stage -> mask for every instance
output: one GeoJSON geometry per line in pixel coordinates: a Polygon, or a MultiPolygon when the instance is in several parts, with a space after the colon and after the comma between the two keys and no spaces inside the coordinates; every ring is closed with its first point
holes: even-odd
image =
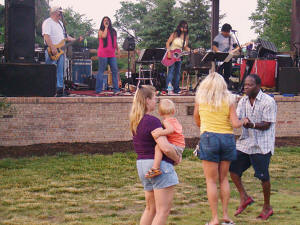
{"type": "MultiPolygon", "coordinates": [[[[134,96],[126,96],[105,96],[49,97],[11,97],[5,98],[1,97],[0,101],[11,105],[5,110],[0,112],[0,145],[5,146],[21,146],[45,143],[57,143],[64,142],[68,143],[81,142],[95,143],[102,142],[127,141],[131,140],[132,136],[129,130],[129,114],[134,96]]],[[[300,96],[294,96],[290,97],[274,95],[278,108],[276,130],[276,137],[283,137],[300,136],[300,96]]],[[[194,96],[161,96],[158,98],[170,98],[176,103],[176,116],[183,126],[185,138],[195,138],[199,137],[199,128],[197,128],[193,120],[193,116],[194,96]]],[[[239,129],[234,132],[239,135],[239,129]]],[[[158,116],[157,111],[153,114],[158,116]]]]}

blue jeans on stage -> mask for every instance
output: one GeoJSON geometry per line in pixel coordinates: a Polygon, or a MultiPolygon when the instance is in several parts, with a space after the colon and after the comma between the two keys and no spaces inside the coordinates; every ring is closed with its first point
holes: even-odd
{"type": "Polygon", "coordinates": [[[178,93],[180,90],[179,86],[180,74],[181,67],[182,61],[178,61],[173,64],[173,65],[169,67],[169,69],[166,81],[166,90],[168,87],[170,81],[174,89],[174,93],[178,93]],[[174,77],[174,81],[173,83],[173,79],[174,77]]]}
{"type": "Polygon", "coordinates": [[[57,90],[63,89],[64,85],[64,76],[63,78],[64,70],[64,55],[61,55],[57,61],[51,59],[48,54],[47,49],[45,52],[45,63],[48,64],[55,64],[57,67],[57,90]]]}
{"type": "Polygon", "coordinates": [[[117,61],[116,57],[108,57],[110,58],[103,57],[99,57],[98,62],[98,73],[96,79],[96,87],[95,89],[96,93],[100,93],[102,91],[103,87],[103,74],[106,69],[108,63],[110,66],[112,74],[113,88],[113,92],[115,93],[121,91],[119,90],[118,79],[118,70],[117,61]]]}

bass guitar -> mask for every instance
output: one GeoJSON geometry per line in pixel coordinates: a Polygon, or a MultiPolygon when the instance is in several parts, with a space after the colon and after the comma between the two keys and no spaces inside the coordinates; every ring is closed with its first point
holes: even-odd
{"type": "Polygon", "coordinates": [[[52,60],[56,60],[54,61],[58,60],[61,55],[64,54],[65,49],[69,46],[74,44],[76,42],[80,41],[81,38],[86,38],[84,37],[89,36],[90,33],[87,33],[87,34],[73,41],[66,43],[66,39],[64,39],[59,43],[53,46],[57,49],[57,54],[53,55],[50,47],[47,48],[47,50],[48,54],[51,59],[52,60]]]}
{"type": "Polygon", "coordinates": [[[166,52],[161,62],[164,66],[168,67],[174,64],[175,62],[180,61],[181,61],[181,56],[188,55],[192,53],[198,53],[196,52],[205,53],[205,49],[201,48],[198,48],[191,51],[183,51],[179,49],[172,50],[170,51],[166,51],[166,52]],[[170,52],[171,56],[172,57],[168,57],[168,52],[170,52]]]}

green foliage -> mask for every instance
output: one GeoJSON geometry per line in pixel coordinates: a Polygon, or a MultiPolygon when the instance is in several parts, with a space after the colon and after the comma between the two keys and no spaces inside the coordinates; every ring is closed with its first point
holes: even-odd
{"type": "Polygon", "coordinates": [[[190,42],[192,47],[209,47],[210,33],[210,23],[209,6],[206,0],[191,0],[183,2],[180,2],[180,7],[176,7],[176,0],[159,0],[143,1],[143,0],[136,3],[125,1],[121,2],[121,7],[114,16],[116,20],[114,26],[119,29],[122,38],[128,36],[124,30],[128,31],[139,39],[138,47],[143,48],[158,48],[165,47],[165,44],[170,35],[175,29],[180,20],[185,20],[189,23],[190,37],[190,42]]]}
{"type": "Polygon", "coordinates": [[[189,41],[192,48],[200,48],[198,47],[210,48],[210,28],[211,18],[209,12],[209,7],[204,0],[189,0],[191,1],[184,2],[180,2],[181,4],[180,11],[183,12],[183,18],[185,18],[189,25],[189,35],[190,41],[189,41]]]}
{"type": "Polygon", "coordinates": [[[261,38],[268,40],[272,42],[276,45],[278,49],[283,50],[289,50],[290,46],[291,32],[291,18],[292,0],[258,0],[257,11],[248,18],[253,21],[253,26],[250,28],[255,29],[256,34],[257,32],[261,38]]]}
{"type": "Polygon", "coordinates": [[[94,33],[92,19],[87,19],[84,14],[80,14],[76,12],[71,8],[66,8],[68,9],[64,9],[64,16],[66,27],[68,34],[74,37],[78,37],[87,33],[94,33]]]}
{"type": "Polygon", "coordinates": [[[1,5],[0,3],[0,43],[4,43],[4,31],[5,33],[4,26],[4,15],[5,9],[4,5],[1,5]]]}

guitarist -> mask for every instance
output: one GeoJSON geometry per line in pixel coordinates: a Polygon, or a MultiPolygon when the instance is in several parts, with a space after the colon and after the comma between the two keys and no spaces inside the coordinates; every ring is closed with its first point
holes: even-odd
{"type": "Polygon", "coordinates": [[[55,55],[58,53],[57,49],[54,45],[60,44],[59,43],[63,40],[70,41],[74,41],[75,39],[68,35],[66,33],[62,20],[62,8],[57,6],[53,6],[50,10],[50,17],[45,20],[42,25],[42,33],[46,47],[45,54],[45,63],[48,64],[56,64],[57,66],[57,91],[56,89],[57,96],[62,96],[63,94],[63,81],[64,67],[64,63],[65,59],[64,54],[61,55],[58,60],[51,60],[48,53],[47,48],[50,47],[52,54],[55,55]]]}
{"type": "MultiPolygon", "coordinates": [[[[212,47],[214,52],[229,52],[236,48],[239,48],[235,39],[230,33],[232,29],[231,25],[226,23],[222,26],[221,31],[221,33],[220,33],[214,38],[212,47]]],[[[230,61],[226,63],[224,62],[218,69],[218,73],[223,75],[224,78],[228,86],[230,76],[232,71],[232,60],[230,60],[230,61]]]]}
{"type": "MultiPolygon", "coordinates": [[[[189,51],[191,50],[188,46],[189,37],[188,34],[188,25],[186,21],[182,20],[181,20],[175,31],[172,33],[166,43],[166,47],[167,51],[178,49],[189,51]]],[[[169,67],[168,73],[166,81],[166,90],[168,87],[168,85],[171,81],[171,83],[174,88],[174,93],[177,93],[176,94],[180,92],[179,84],[180,76],[181,65],[182,61],[178,61],[173,64],[173,65],[169,67]],[[174,77],[174,81],[173,83],[173,79],[174,77]]],[[[171,58],[171,54],[172,53],[168,52],[168,58],[171,58]]]]}

